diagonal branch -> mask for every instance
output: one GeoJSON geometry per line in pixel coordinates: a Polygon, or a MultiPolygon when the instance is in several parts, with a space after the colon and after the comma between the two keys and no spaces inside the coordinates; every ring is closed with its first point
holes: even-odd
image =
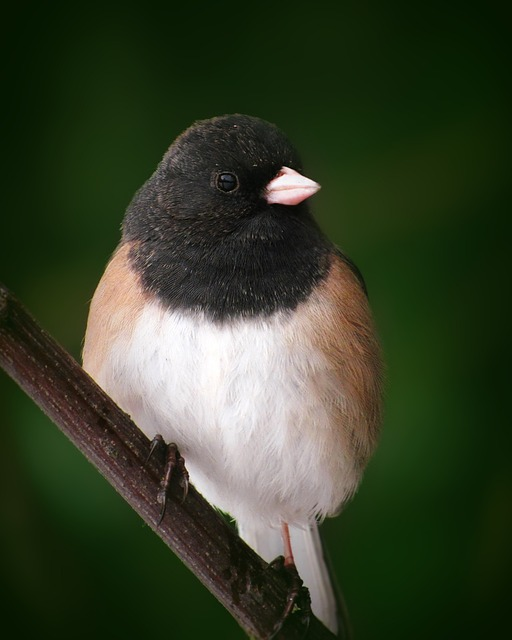
{"type": "MultiPolygon", "coordinates": [[[[83,370],[34,320],[4,286],[0,284],[0,364],[101,473],[169,547],[229,611],[247,633],[256,639],[268,638],[285,605],[287,590],[284,578],[272,569],[239,538],[226,521],[191,487],[186,501],[182,503],[180,487],[173,487],[165,517],[158,527],[159,506],[156,500],[163,468],[163,459],[153,459],[146,465],[149,448],[149,440],[83,370]]],[[[278,637],[292,640],[304,637],[304,628],[297,616],[292,615],[278,637]]],[[[335,636],[312,616],[307,640],[327,640],[335,636]]]]}

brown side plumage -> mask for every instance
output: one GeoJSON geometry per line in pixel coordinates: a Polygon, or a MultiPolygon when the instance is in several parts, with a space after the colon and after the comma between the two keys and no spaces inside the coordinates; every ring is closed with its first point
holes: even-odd
{"type": "Polygon", "coordinates": [[[110,260],[100,281],[91,302],[83,351],[83,367],[96,380],[101,379],[100,373],[113,341],[122,338],[129,342],[131,333],[147,299],[146,295],[140,285],[138,277],[129,265],[128,256],[130,249],[129,242],[120,245],[110,260]]]}
{"type": "MultiPolygon", "coordinates": [[[[343,395],[331,408],[335,415],[335,423],[339,425],[344,449],[350,451],[349,455],[361,472],[375,448],[382,417],[383,367],[380,347],[367,298],[358,279],[350,267],[339,258],[335,257],[327,277],[313,292],[307,302],[301,305],[300,312],[305,339],[311,340],[325,356],[332,366],[332,372],[343,395]]],[[[331,397],[327,402],[333,402],[331,397]]]]}

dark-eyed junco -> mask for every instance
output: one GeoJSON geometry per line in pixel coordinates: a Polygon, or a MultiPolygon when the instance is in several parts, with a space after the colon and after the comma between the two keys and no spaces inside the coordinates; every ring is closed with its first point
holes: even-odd
{"type": "Polygon", "coordinates": [[[125,214],[121,242],[108,265],[92,299],[83,354],[84,367],[149,437],[159,434],[168,442],[175,442],[185,458],[192,483],[207,500],[236,519],[240,535],[268,562],[284,552],[286,565],[294,563],[311,594],[313,612],[335,633],[337,628],[336,604],[316,524],[326,516],[335,515],[355,490],[376,443],[381,415],[381,359],[362,277],[352,262],[322,233],[309,212],[308,199],[320,186],[303,175],[300,159],[285,135],[275,126],[256,117],[229,115],[197,122],[175,140],[154,173],[134,197],[125,214]]]}

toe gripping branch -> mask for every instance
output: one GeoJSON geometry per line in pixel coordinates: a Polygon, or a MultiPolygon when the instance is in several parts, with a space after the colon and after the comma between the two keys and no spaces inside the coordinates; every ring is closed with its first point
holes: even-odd
{"type": "Polygon", "coordinates": [[[160,526],[165,514],[167,504],[170,493],[170,489],[173,477],[179,476],[179,483],[183,490],[182,503],[186,498],[188,493],[189,483],[189,475],[185,465],[185,460],[181,455],[177,446],[175,443],[166,443],[161,435],[157,434],[152,440],[149,453],[146,462],[147,464],[157,448],[165,448],[165,462],[164,471],[160,485],[160,489],[157,495],[157,500],[161,507],[157,526],[160,526]]]}
{"type": "Polygon", "coordinates": [[[291,615],[296,613],[299,615],[304,628],[303,638],[307,637],[311,615],[311,600],[309,590],[304,586],[296,567],[295,564],[286,563],[283,556],[279,556],[268,565],[273,569],[284,574],[288,585],[288,592],[285,606],[280,617],[276,622],[268,640],[273,640],[277,638],[291,615]]]}

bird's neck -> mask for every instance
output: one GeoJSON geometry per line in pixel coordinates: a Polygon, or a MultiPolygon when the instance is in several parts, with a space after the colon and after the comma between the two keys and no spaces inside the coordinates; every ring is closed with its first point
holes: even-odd
{"type": "Polygon", "coordinates": [[[271,228],[267,225],[249,227],[242,233],[231,234],[224,238],[196,239],[177,234],[164,241],[151,239],[132,243],[130,259],[135,270],[140,273],[144,288],[156,295],[165,307],[193,312],[202,312],[212,320],[221,322],[241,317],[268,316],[278,311],[291,310],[308,297],[315,285],[325,277],[330,265],[332,246],[317,228],[301,224],[291,225],[291,228],[271,228]]]}

